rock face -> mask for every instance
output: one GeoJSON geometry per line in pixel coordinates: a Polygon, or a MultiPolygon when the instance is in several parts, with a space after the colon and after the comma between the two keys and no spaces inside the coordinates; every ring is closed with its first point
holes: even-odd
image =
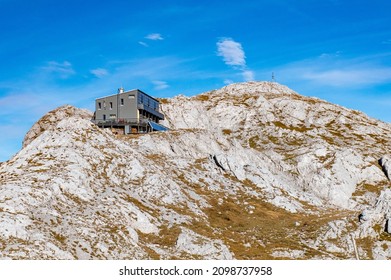
{"type": "Polygon", "coordinates": [[[381,166],[383,171],[388,179],[391,180],[391,160],[389,156],[383,156],[379,161],[380,166],[381,166]]]}
{"type": "Polygon", "coordinates": [[[72,117],[77,117],[86,119],[91,118],[91,113],[87,110],[78,109],[68,105],[66,105],[59,108],[48,113],[44,116],[37,122],[35,123],[25,136],[23,143],[23,147],[25,147],[29,144],[43,132],[47,130],[53,130],[57,124],[62,120],[72,117]]]}
{"type": "Polygon", "coordinates": [[[355,258],[352,235],[357,245],[360,258],[391,258],[389,227],[391,194],[389,188],[390,161],[385,156],[390,150],[391,125],[370,118],[359,112],[340,107],[315,98],[304,97],[277,83],[260,82],[236,84],[192,97],[179,96],[161,100],[162,111],[166,117],[165,124],[171,131],[129,136],[115,136],[110,131],[97,128],[90,120],[92,113],[69,106],[64,106],[50,112],[35,124],[25,137],[23,148],[13,159],[0,165],[0,257],[19,259],[174,259],[273,259],[277,258],[308,259],[338,259],[355,258]]]}

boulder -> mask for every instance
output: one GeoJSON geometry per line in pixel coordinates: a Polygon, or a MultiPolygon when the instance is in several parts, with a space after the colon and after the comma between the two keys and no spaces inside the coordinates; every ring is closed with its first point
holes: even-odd
{"type": "Polygon", "coordinates": [[[386,155],[379,159],[379,165],[381,166],[384,173],[389,180],[391,180],[391,161],[390,157],[386,155]]]}

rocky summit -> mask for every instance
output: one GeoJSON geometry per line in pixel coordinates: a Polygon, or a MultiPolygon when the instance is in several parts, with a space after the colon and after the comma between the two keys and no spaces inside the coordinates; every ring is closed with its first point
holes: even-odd
{"type": "Polygon", "coordinates": [[[267,82],[250,82],[231,85],[192,97],[179,96],[169,99],[161,99],[161,111],[166,117],[163,123],[170,131],[131,135],[115,135],[108,129],[101,129],[91,122],[92,112],[68,106],[57,108],[41,118],[26,135],[22,150],[11,159],[0,164],[0,258],[5,259],[357,259],[391,259],[391,192],[390,188],[391,164],[391,125],[371,118],[360,112],[335,105],[319,99],[303,96],[280,84],[267,82]]]}

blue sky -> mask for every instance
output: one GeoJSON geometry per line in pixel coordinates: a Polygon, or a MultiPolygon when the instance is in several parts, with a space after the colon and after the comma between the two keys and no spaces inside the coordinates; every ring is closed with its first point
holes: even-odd
{"type": "Polygon", "coordinates": [[[354,109],[363,111],[370,116],[391,123],[391,1],[368,1],[311,0],[203,1],[170,0],[166,1],[110,1],[0,0],[0,111],[2,136],[0,140],[0,161],[5,161],[19,150],[24,136],[33,123],[47,112],[63,104],[68,104],[93,110],[95,97],[115,93],[118,87],[122,86],[126,89],[138,88],[157,97],[171,97],[179,94],[192,95],[221,87],[229,83],[253,80],[270,80],[273,71],[277,81],[304,95],[315,96],[354,109]]]}

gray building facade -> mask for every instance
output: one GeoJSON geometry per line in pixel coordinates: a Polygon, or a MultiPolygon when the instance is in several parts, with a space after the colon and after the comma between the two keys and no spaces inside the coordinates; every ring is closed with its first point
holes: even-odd
{"type": "Polygon", "coordinates": [[[146,93],[138,89],[127,91],[125,91],[121,87],[116,94],[102,97],[95,100],[95,107],[94,122],[101,127],[115,127],[119,128],[123,127],[125,134],[133,132],[147,132],[144,130],[148,130],[148,123],[152,123],[151,127],[156,127],[159,121],[164,119],[164,115],[159,112],[159,101],[146,93]]]}

